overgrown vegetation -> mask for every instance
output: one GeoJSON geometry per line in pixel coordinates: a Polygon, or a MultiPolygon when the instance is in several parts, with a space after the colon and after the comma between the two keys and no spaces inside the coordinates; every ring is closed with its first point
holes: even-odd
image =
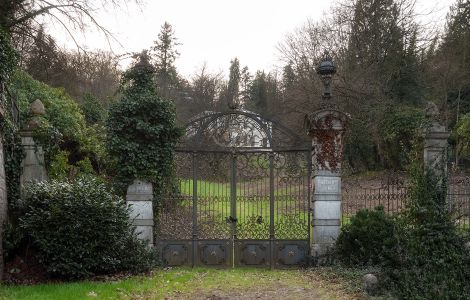
{"type": "MultiPolygon", "coordinates": [[[[74,167],[78,170],[77,165],[84,160],[89,160],[92,164],[96,172],[99,173],[102,161],[106,159],[104,149],[104,141],[100,136],[99,128],[86,125],[85,118],[78,104],[62,89],[52,88],[45,84],[35,80],[29,75],[21,71],[16,71],[9,82],[9,87],[17,102],[22,122],[21,126],[30,119],[31,115],[30,108],[30,104],[37,99],[41,100],[44,104],[46,113],[42,120],[40,127],[35,132],[35,139],[43,148],[45,152],[46,167],[49,169],[53,166],[57,167],[57,160],[67,152],[67,159],[64,163],[63,171],[67,169],[69,171],[74,167]]],[[[51,172],[52,176],[57,173],[57,169],[51,172]]],[[[71,175],[68,172],[66,176],[71,175]]]]}
{"type": "Polygon", "coordinates": [[[107,185],[95,179],[84,178],[71,182],[53,181],[49,183],[40,183],[29,186],[25,193],[23,208],[24,212],[19,219],[19,224],[24,237],[23,243],[27,242],[34,249],[50,275],[64,279],[77,279],[102,274],[112,274],[118,272],[141,272],[149,270],[156,265],[156,257],[152,250],[147,249],[145,243],[137,239],[129,218],[127,205],[123,199],[113,194],[107,185]]]}
{"type": "Polygon", "coordinates": [[[407,211],[404,215],[404,226],[401,230],[399,237],[399,243],[395,249],[396,257],[392,260],[384,260],[383,267],[385,282],[397,297],[403,299],[468,299],[470,295],[470,256],[464,246],[465,240],[459,233],[453,218],[450,207],[446,201],[446,181],[435,175],[432,170],[420,171],[413,172],[413,186],[407,211]]]}
{"type": "Polygon", "coordinates": [[[116,181],[126,186],[135,179],[145,180],[154,183],[154,191],[162,193],[166,183],[170,182],[173,177],[173,163],[174,149],[177,141],[181,134],[181,130],[176,124],[176,118],[174,104],[167,99],[163,99],[157,95],[154,82],[155,70],[151,64],[146,53],[138,55],[135,65],[123,74],[122,85],[122,99],[111,106],[107,123],[107,148],[110,154],[115,160],[116,181]]]}
{"type": "Polygon", "coordinates": [[[416,168],[412,175],[413,184],[406,211],[395,217],[387,216],[380,207],[374,211],[361,211],[351,218],[351,223],[343,227],[337,243],[339,258],[349,266],[360,266],[369,265],[374,266],[380,270],[379,277],[382,283],[382,288],[400,299],[468,299],[470,295],[470,257],[465,246],[465,239],[458,230],[450,206],[446,201],[446,181],[431,170],[424,170],[416,168]]]}

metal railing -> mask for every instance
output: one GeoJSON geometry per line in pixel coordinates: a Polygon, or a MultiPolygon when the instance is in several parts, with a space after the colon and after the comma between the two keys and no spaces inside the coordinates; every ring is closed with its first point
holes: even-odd
{"type": "MultiPolygon", "coordinates": [[[[404,174],[391,174],[382,179],[361,180],[348,178],[343,179],[342,196],[342,224],[347,224],[352,216],[362,209],[367,209],[371,210],[378,206],[383,206],[386,213],[391,214],[401,213],[406,207],[410,189],[410,184],[404,174]]],[[[453,214],[457,226],[466,234],[470,234],[470,177],[468,176],[451,173],[448,178],[447,199],[449,207],[453,214]]]]}

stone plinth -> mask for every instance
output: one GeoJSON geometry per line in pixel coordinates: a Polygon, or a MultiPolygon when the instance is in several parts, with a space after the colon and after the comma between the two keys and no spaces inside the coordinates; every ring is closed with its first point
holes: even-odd
{"type": "Polygon", "coordinates": [[[424,163],[426,167],[434,170],[438,174],[442,172],[446,173],[447,169],[447,153],[448,139],[450,134],[447,131],[445,126],[434,120],[425,137],[424,150],[424,163]]]}
{"type": "Polygon", "coordinates": [[[22,161],[22,173],[20,178],[21,186],[23,187],[29,182],[41,182],[47,180],[47,174],[45,166],[44,157],[44,152],[41,146],[36,144],[33,138],[31,131],[24,131],[20,133],[23,149],[25,155],[22,161]]]}
{"type": "Polygon", "coordinates": [[[153,246],[153,232],[154,226],[153,203],[153,188],[151,183],[138,180],[135,180],[128,188],[126,198],[127,203],[130,208],[130,217],[134,226],[135,226],[138,238],[147,242],[150,247],[153,246]]]}
{"type": "Polygon", "coordinates": [[[336,110],[323,109],[314,113],[307,118],[308,132],[312,138],[313,152],[312,154],[313,174],[313,213],[312,223],[313,229],[313,238],[312,255],[318,257],[327,253],[329,249],[333,246],[340,232],[341,222],[341,175],[340,177],[343,142],[343,136],[349,117],[348,115],[336,110]]]}
{"type": "Polygon", "coordinates": [[[47,180],[47,175],[44,158],[44,152],[41,146],[35,143],[33,136],[33,131],[41,125],[41,119],[44,114],[45,116],[45,108],[41,101],[38,99],[31,104],[30,108],[32,115],[32,117],[20,133],[22,142],[22,145],[25,156],[22,161],[22,173],[20,178],[21,186],[23,187],[30,182],[41,182],[47,180]]]}

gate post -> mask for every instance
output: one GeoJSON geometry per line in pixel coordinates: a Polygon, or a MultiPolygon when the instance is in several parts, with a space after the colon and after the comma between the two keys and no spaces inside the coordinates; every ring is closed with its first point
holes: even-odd
{"type": "Polygon", "coordinates": [[[47,174],[44,159],[44,152],[41,146],[35,143],[33,136],[33,131],[41,124],[41,118],[45,113],[45,109],[43,103],[38,99],[31,104],[31,112],[33,116],[22,130],[20,133],[22,145],[25,155],[22,161],[22,170],[20,178],[21,187],[23,187],[29,182],[41,182],[47,180],[47,174]]]}
{"type": "Polygon", "coordinates": [[[318,257],[327,254],[328,250],[333,246],[339,234],[341,225],[341,165],[343,145],[343,136],[350,116],[338,110],[331,102],[331,80],[336,71],[336,68],[328,54],[326,53],[317,70],[324,84],[324,91],[322,97],[322,108],[306,117],[307,134],[312,138],[312,144],[313,148],[312,159],[313,170],[312,174],[313,186],[313,216],[312,220],[313,232],[313,243],[311,252],[314,257],[318,257]]]}
{"type": "Polygon", "coordinates": [[[134,180],[133,184],[128,187],[126,197],[126,202],[130,209],[129,216],[132,221],[132,224],[136,227],[137,237],[142,240],[146,241],[149,247],[152,247],[154,242],[153,235],[154,222],[153,207],[153,190],[152,183],[138,180],[134,180]]]}
{"type": "Polygon", "coordinates": [[[439,111],[436,105],[429,101],[426,110],[426,116],[431,120],[431,126],[427,131],[425,136],[424,151],[424,166],[433,170],[438,175],[445,176],[447,172],[447,153],[448,139],[450,135],[446,128],[446,126],[441,124],[439,120],[439,111]]]}

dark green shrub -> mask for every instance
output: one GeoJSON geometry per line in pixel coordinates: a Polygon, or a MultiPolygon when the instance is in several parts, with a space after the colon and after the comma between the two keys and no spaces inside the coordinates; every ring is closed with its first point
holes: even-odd
{"type": "Polygon", "coordinates": [[[128,216],[128,210],[125,201],[113,194],[106,185],[93,178],[83,178],[72,182],[64,182],[54,181],[50,183],[40,183],[30,186],[25,193],[24,206],[24,213],[19,220],[21,227],[32,243],[47,271],[53,276],[68,279],[81,278],[97,274],[107,274],[124,271],[139,272],[148,270],[154,266],[156,261],[153,251],[147,249],[143,243],[136,238],[128,216]]]}
{"type": "Polygon", "coordinates": [[[452,219],[452,213],[446,203],[446,181],[439,178],[430,170],[425,172],[417,169],[412,177],[413,183],[409,204],[404,217],[405,226],[399,235],[399,246],[393,259],[383,261],[383,268],[386,285],[399,299],[470,299],[470,256],[464,247],[464,238],[460,236],[456,226],[452,219]]]}
{"type": "Polygon", "coordinates": [[[341,232],[336,243],[336,250],[340,260],[347,265],[358,265],[362,266],[369,265],[378,265],[384,258],[390,256],[390,250],[395,248],[397,241],[395,232],[396,232],[397,223],[393,218],[385,213],[384,208],[380,206],[372,210],[359,210],[356,215],[352,217],[350,223],[342,227],[341,232]]]}

